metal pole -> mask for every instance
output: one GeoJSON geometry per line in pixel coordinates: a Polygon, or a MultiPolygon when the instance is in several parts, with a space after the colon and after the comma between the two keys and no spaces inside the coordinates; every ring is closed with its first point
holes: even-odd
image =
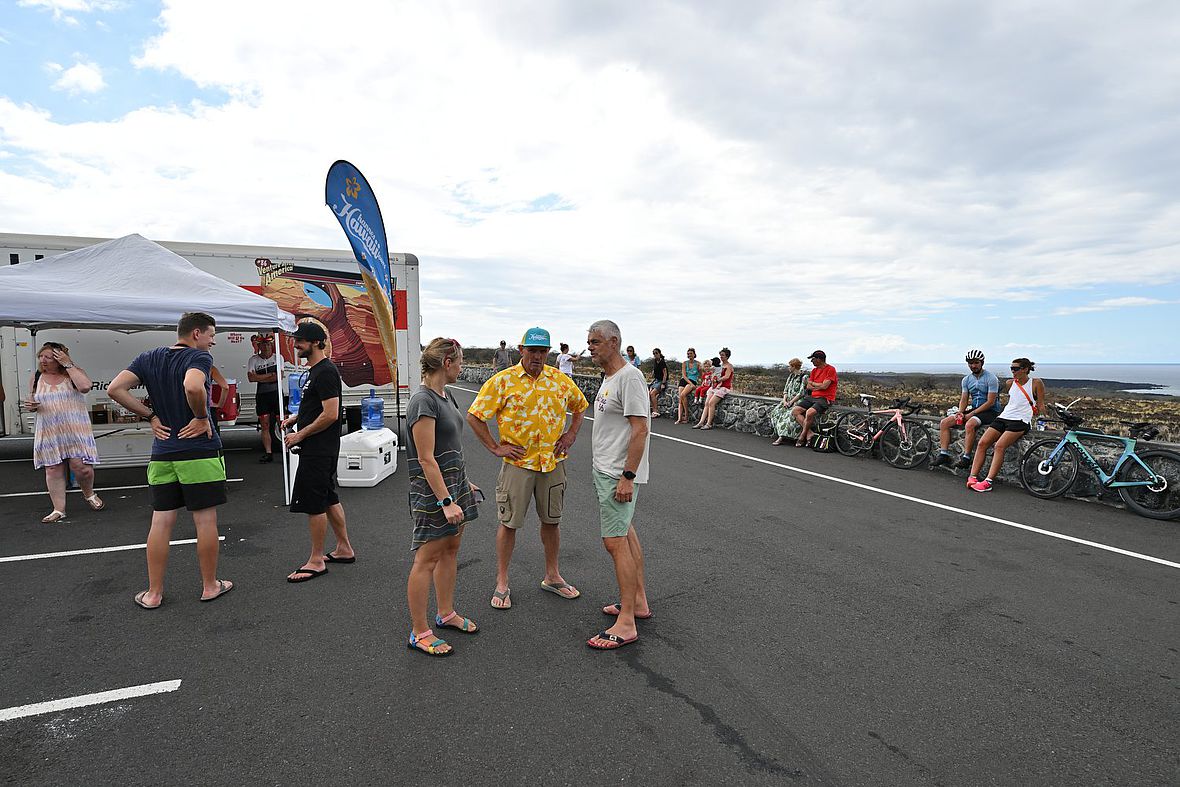
{"type": "MultiPolygon", "coordinates": [[[[280,407],[279,419],[280,423],[285,416],[284,390],[285,386],[283,373],[284,365],[279,338],[280,332],[276,330],[272,334],[276,350],[276,364],[278,371],[278,391],[280,407]]],[[[289,480],[289,473],[287,451],[283,437],[283,430],[278,428],[278,439],[280,443],[283,472],[283,481],[285,505],[290,506],[291,486],[289,480]]],[[[276,438],[272,434],[272,440],[276,438]]]]}

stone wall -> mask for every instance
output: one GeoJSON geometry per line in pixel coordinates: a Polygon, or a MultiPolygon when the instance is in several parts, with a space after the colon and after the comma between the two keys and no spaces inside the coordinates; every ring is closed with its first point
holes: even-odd
{"type": "MultiPolygon", "coordinates": [[[[770,425],[769,412],[780,402],[779,398],[734,393],[724,398],[717,408],[713,427],[751,434],[770,439],[775,436],[770,425]]],[[[1063,433],[1059,431],[1035,431],[1030,432],[1006,451],[1002,469],[996,481],[1020,486],[1019,471],[1020,458],[1031,445],[1041,439],[1059,440],[1063,433]]],[[[1089,470],[1081,467],[1072,491],[1066,496],[1123,507],[1118,491],[1103,489],[1089,470]]],[[[1121,453],[1121,445],[1114,443],[1088,443],[1087,447],[1108,472],[1121,453]]],[[[600,377],[574,374],[573,379],[588,400],[593,400],[599,388],[600,377]]],[[[675,391],[663,393],[657,403],[662,416],[674,420],[678,411],[675,391]]],[[[491,368],[468,366],[461,373],[460,380],[481,384],[491,376],[491,368]]],[[[913,415],[930,429],[932,455],[939,447],[938,416],[913,415]]],[[[951,465],[932,469],[922,464],[915,472],[946,472],[966,479],[969,470],[955,470],[951,465]]],[[[833,406],[821,420],[821,424],[834,422],[842,413],[854,408],[833,406]]],[[[951,449],[956,459],[961,452],[963,432],[955,429],[951,449]]],[[[690,420],[695,423],[701,415],[702,405],[693,403],[690,407],[690,420]]],[[[1179,451],[1180,445],[1165,443],[1150,444],[1179,451]]],[[[990,454],[981,475],[985,474],[991,460],[990,454]]],[[[790,449],[784,448],[784,459],[790,456],[790,449]]]]}

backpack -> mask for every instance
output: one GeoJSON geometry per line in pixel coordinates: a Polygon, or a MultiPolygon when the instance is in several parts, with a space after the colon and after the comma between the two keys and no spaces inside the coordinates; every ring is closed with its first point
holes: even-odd
{"type": "Polygon", "coordinates": [[[832,453],[836,451],[835,438],[835,422],[824,422],[816,425],[810,444],[813,451],[824,453],[832,453]]]}

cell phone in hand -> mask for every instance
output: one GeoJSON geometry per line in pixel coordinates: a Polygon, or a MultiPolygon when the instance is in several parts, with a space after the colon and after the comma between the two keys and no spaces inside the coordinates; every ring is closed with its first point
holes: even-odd
{"type": "Polygon", "coordinates": [[[481,489],[476,489],[473,493],[473,498],[475,503],[478,504],[484,502],[486,498],[481,489]]]}

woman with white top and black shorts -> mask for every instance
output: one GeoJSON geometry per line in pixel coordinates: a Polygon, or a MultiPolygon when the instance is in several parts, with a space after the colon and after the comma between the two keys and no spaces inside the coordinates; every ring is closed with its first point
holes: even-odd
{"type": "Polygon", "coordinates": [[[1045,409],[1046,393],[1042,380],[1030,376],[1036,365],[1027,358],[1018,358],[1013,360],[1010,368],[1014,376],[1008,383],[1008,402],[1000,415],[993,420],[980,440],[975,452],[970,475],[967,480],[967,487],[977,492],[991,492],[994,480],[1002,468],[1005,450],[1029,431],[1034,418],[1045,409]],[[988,448],[994,444],[993,458],[986,478],[982,482],[976,478],[984,462],[988,448]]]}

